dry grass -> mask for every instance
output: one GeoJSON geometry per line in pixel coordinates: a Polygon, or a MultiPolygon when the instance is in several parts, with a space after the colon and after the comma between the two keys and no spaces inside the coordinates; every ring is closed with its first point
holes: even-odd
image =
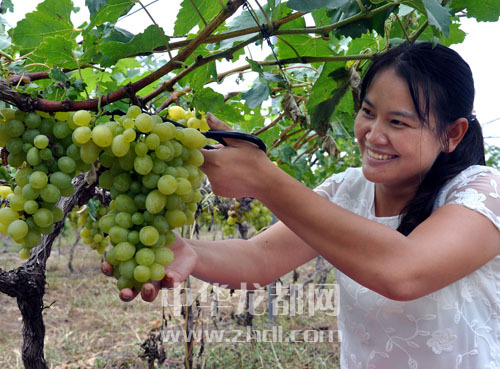
{"type": "MultiPolygon", "coordinates": [[[[59,249],[55,246],[47,268],[47,288],[44,304],[51,307],[43,311],[46,329],[45,356],[50,367],[55,369],[78,368],[148,368],[147,362],[138,356],[143,352],[141,345],[148,337],[150,332],[162,328],[162,311],[161,298],[152,303],[146,303],[138,299],[130,303],[124,303],[119,300],[115,286],[112,280],[99,273],[100,257],[85,246],[77,246],[73,264],[75,270],[72,274],[67,267],[70,242],[59,249]]],[[[194,368],[335,368],[338,364],[338,345],[334,343],[257,342],[246,342],[196,343],[194,347],[194,368]]],[[[21,353],[22,338],[21,333],[22,323],[16,300],[0,293],[0,369],[22,368],[21,353]]],[[[324,329],[335,329],[335,319],[317,314],[313,317],[278,317],[274,325],[281,326],[285,334],[291,330],[324,329]]],[[[164,343],[160,346],[166,351],[166,361],[157,368],[184,368],[185,349],[183,343],[164,343]]],[[[244,329],[231,315],[229,310],[218,315],[217,328],[235,331],[244,329]]],[[[6,271],[20,264],[17,255],[3,252],[0,256],[0,266],[6,271]]],[[[260,330],[270,328],[265,315],[254,319],[254,328],[260,330]]],[[[183,320],[171,318],[167,323],[168,329],[173,329],[176,325],[182,328],[183,320]]],[[[213,321],[204,319],[204,329],[214,329],[213,321]]],[[[311,273],[313,266],[307,265],[300,271],[305,276],[311,273]]],[[[197,328],[201,327],[202,318],[194,322],[197,328]]]]}

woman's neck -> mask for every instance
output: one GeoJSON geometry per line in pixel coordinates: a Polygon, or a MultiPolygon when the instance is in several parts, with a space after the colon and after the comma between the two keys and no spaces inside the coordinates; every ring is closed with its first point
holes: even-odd
{"type": "Polygon", "coordinates": [[[417,189],[411,188],[396,188],[376,183],[375,186],[375,215],[378,217],[386,217],[399,215],[408,203],[415,195],[417,189]]]}

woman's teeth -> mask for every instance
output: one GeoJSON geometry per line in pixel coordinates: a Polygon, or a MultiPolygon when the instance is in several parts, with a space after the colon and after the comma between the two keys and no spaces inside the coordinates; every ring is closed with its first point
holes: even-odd
{"type": "Polygon", "coordinates": [[[388,160],[396,157],[398,155],[391,155],[379,154],[372,151],[368,149],[367,152],[370,157],[380,160],[388,160]]]}

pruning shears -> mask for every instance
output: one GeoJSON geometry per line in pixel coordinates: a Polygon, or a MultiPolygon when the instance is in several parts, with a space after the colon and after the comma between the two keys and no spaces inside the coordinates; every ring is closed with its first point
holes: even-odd
{"type": "MultiPolygon", "coordinates": [[[[225,139],[237,139],[246,141],[254,144],[265,153],[267,152],[267,148],[265,144],[261,139],[254,135],[240,132],[232,131],[214,130],[210,130],[205,132],[200,132],[206,137],[215,140],[225,146],[227,146],[225,139]]],[[[164,120],[169,122],[177,126],[185,128],[185,126],[175,121],[168,118],[163,118],[164,120]]],[[[214,149],[216,148],[210,145],[207,145],[203,148],[208,149],[214,149]]]]}

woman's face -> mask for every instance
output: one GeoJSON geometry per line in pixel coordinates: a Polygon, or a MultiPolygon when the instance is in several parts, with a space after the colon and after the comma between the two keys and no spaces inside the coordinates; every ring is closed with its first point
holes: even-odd
{"type": "Polygon", "coordinates": [[[392,187],[396,186],[400,191],[402,186],[416,189],[424,175],[430,168],[441,150],[441,144],[437,137],[429,128],[435,126],[434,115],[430,114],[430,125],[423,125],[419,119],[412,100],[406,81],[397,75],[392,67],[379,72],[374,78],[367,92],[364,100],[356,118],[354,130],[359,145],[362,158],[364,176],[370,181],[392,187]]]}

